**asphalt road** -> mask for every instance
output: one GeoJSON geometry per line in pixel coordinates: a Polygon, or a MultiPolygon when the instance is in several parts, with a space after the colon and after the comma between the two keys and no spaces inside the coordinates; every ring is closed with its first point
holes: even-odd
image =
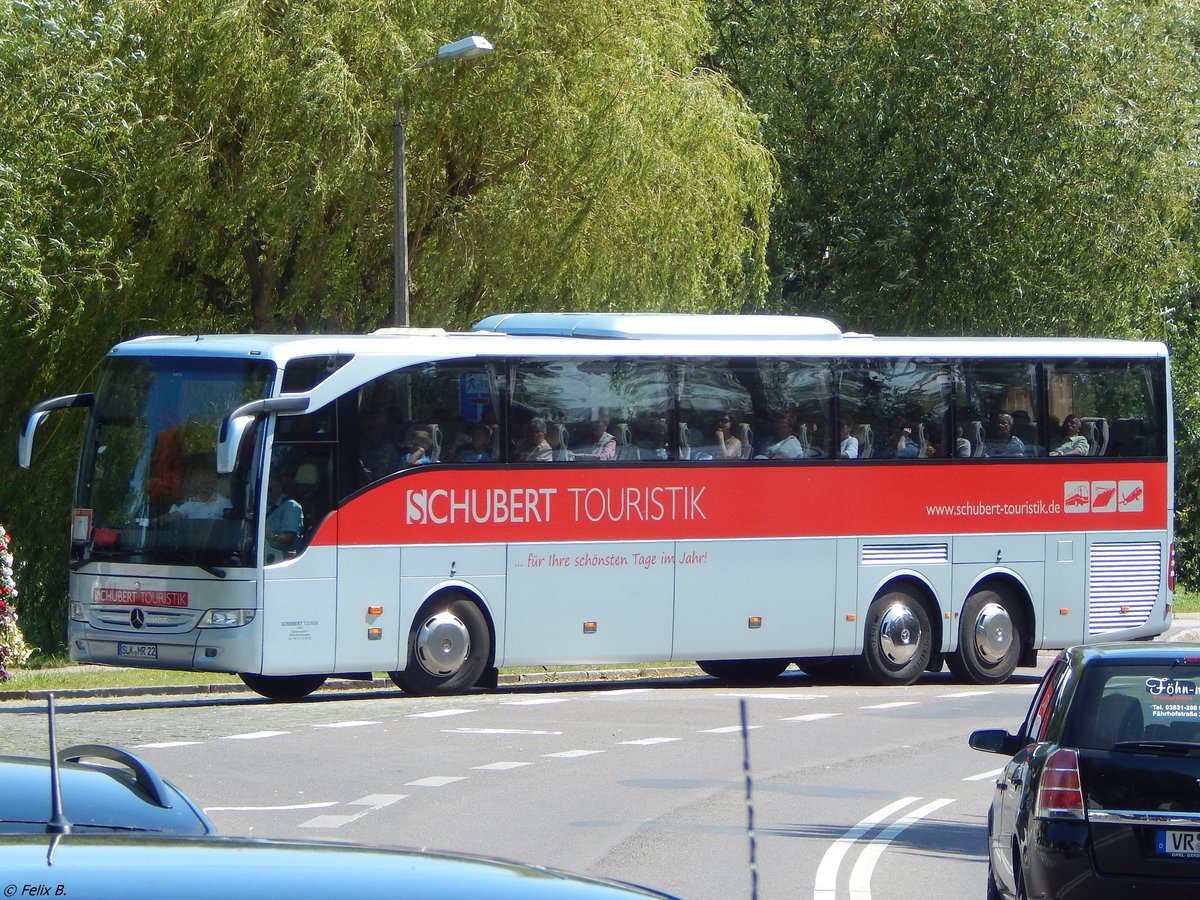
{"type": "MultiPolygon", "coordinates": [[[[987,689],[964,686],[941,674],[904,689],[821,683],[796,674],[769,688],[733,690],[704,677],[607,685],[513,687],[457,698],[410,698],[396,691],[319,693],[303,704],[271,704],[247,695],[72,699],[59,704],[59,742],[106,741],[133,749],[202,805],[224,834],[325,839],[448,849],[506,857],[642,883],[688,898],[750,898],[752,889],[740,703],[746,702],[759,898],[812,897],[816,900],[926,898],[934,885],[943,896],[972,897],[982,892],[985,814],[1001,759],[970,751],[964,740],[973,727],[1017,725],[1032,694],[1035,676],[1025,673],[1009,684],[987,689]]],[[[0,703],[8,752],[44,752],[44,718],[37,702],[0,703]]]]}

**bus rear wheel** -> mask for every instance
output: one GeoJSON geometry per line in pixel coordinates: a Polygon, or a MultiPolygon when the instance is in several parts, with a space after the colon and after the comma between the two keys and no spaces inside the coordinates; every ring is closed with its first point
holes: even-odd
{"type": "Polygon", "coordinates": [[[757,659],[755,660],[698,660],[697,665],[705,673],[722,681],[737,684],[755,684],[773,681],[787,669],[791,661],[786,659],[757,659]]]}
{"type": "Polygon", "coordinates": [[[961,680],[977,684],[998,684],[1008,679],[1018,664],[1022,648],[1022,634],[1021,621],[1010,598],[999,589],[984,588],[971,593],[962,609],[958,651],[948,657],[948,665],[952,673],[961,680]]]}
{"type": "Polygon", "coordinates": [[[881,685],[906,685],[915,682],[929,664],[932,647],[932,636],[930,623],[924,604],[909,590],[900,587],[875,599],[869,608],[866,619],[861,669],[871,682],[881,685]]]}
{"type": "Polygon", "coordinates": [[[248,673],[239,673],[240,679],[252,690],[266,698],[279,701],[296,701],[312,693],[322,686],[327,679],[325,675],[272,676],[248,673]]]}
{"type": "Polygon", "coordinates": [[[416,618],[408,640],[407,666],[405,670],[388,673],[394,683],[407,693],[416,696],[445,695],[461,693],[471,688],[482,676],[489,662],[491,651],[490,635],[486,618],[478,605],[459,594],[450,594],[427,601],[416,618]]]}

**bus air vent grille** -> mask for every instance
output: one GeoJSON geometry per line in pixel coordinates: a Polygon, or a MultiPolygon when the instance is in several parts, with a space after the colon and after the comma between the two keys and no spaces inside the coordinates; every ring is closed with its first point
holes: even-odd
{"type": "Polygon", "coordinates": [[[1162,580],[1162,546],[1158,543],[1093,543],[1088,550],[1088,633],[1092,635],[1142,626],[1149,618],[1159,596],[1162,580]]]}
{"type": "Polygon", "coordinates": [[[946,563],[949,559],[948,543],[926,543],[924,544],[863,544],[861,552],[861,565],[909,566],[936,563],[946,563]]]}

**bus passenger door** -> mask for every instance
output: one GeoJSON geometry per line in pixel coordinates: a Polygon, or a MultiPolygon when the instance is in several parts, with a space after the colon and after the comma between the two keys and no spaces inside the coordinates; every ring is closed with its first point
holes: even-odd
{"type": "Polygon", "coordinates": [[[265,566],[263,573],[263,675],[312,674],[329,674],[334,672],[337,598],[336,549],[332,546],[308,547],[298,556],[265,566]]]}

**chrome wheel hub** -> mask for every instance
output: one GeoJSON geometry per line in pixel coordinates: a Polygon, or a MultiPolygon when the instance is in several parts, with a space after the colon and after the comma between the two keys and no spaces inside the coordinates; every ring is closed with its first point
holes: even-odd
{"type": "Polygon", "coordinates": [[[1006,608],[998,603],[988,603],[980,611],[974,625],[974,638],[976,651],[981,659],[990,664],[997,664],[1004,658],[1012,644],[1013,636],[1012,620],[1006,608]]]}
{"type": "Polygon", "coordinates": [[[447,676],[456,672],[467,658],[470,648],[470,637],[467,627],[459,618],[448,611],[443,611],[427,619],[417,632],[415,642],[415,655],[421,666],[429,673],[436,676],[447,676]]]}
{"type": "Polygon", "coordinates": [[[880,649],[889,662],[897,666],[902,666],[911,661],[917,652],[922,635],[919,621],[910,607],[903,603],[897,602],[890,605],[881,618],[878,637],[880,649]]]}

